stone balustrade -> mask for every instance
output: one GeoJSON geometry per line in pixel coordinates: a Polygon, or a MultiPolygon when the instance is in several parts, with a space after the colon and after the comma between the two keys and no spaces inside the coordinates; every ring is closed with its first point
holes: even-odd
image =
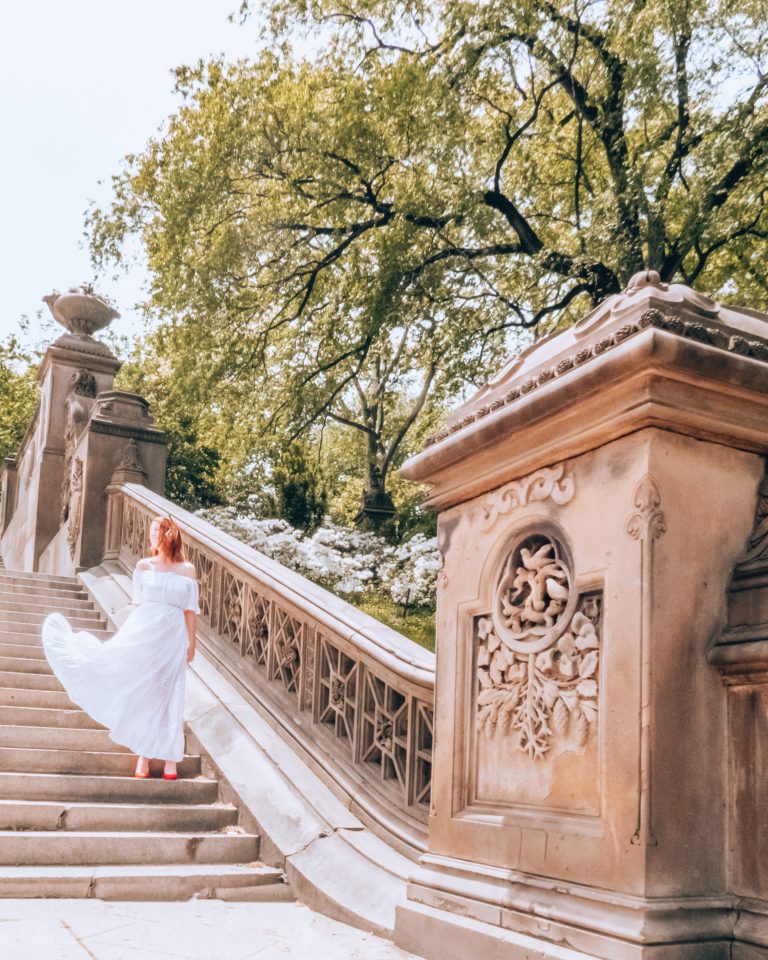
{"type": "Polygon", "coordinates": [[[198,571],[201,614],[200,634],[208,654],[250,695],[337,793],[343,795],[353,812],[405,852],[413,855],[426,848],[426,822],[430,806],[434,688],[434,655],[330,593],[137,483],[119,483],[109,486],[104,556],[131,571],[140,557],[149,555],[149,527],[153,517],[170,513],[183,532],[186,556],[198,571]]]}

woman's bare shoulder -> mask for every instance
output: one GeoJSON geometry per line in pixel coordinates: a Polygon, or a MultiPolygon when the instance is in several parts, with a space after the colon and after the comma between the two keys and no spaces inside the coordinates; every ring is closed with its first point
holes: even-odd
{"type": "Polygon", "coordinates": [[[179,573],[188,577],[192,579],[197,579],[197,575],[195,567],[191,562],[185,561],[180,567],[178,571],[179,573]]]}
{"type": "Polygon", "coordinates": [[[144,557],[139,559],[136,564],[136,569],[140,570],[151,569],[151,564],[148,558],[144,557]]]}

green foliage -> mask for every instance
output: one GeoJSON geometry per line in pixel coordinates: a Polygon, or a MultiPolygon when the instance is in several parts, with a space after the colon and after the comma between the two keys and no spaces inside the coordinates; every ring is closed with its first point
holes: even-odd
{"type": "Polygon", "coordinates": [[[167,331],[161,330],[135,346],[133,355],[124,363],[115,380],[115,388],[137,393],[148,401],[155,425],[166,433],[168,448],[165,496],[189,509],[222,504],[227,498],[227,484],[222,472],[222,429],[212,429],[210,410],[206,410],[198,380],[190,373],[181,379],[170,377],[159,355],[153,348],[156,338],[162,341],[167,331]]]}
{"type": "Polygon", "coordinates": [[[427,606],[414,607],[406,609],[379,592],[368,591],[346,598],[361,610],[429,650],[435,651],[435,610],[427,606]]]}
{"type": "Polygon", "coordinates": [[[142,242],[152,280],[147,310],[166,322],[147,347],[155,371],[173,395],[162,403],[194,409],[201,436],[221,455],[222,485],[273,448],[333,427],[352,431],[356,452],[344,469],[350,483],[328,491],[331,513],[348,515],[377,469],[391,487],[397,466],[424,424],[484,380],[533,325],[567,324],[601,299],[622,289],[634,271],[655,267],[666,281],[683,280],[714,296],[768,308],[768,289],[762,268],[768,247],[768,45],[764,0],[489,0],[347,0],[274,0],[262,6],[273,32],[255,61],[198,63],[175,71],[181,105],[158,136],[115,177],[113,203],[88,215],[92,255],[98,267],[119,261],[133,237],[142,242]],[[316,56],[300,61],[289,44],[312,31],[316,56]]]}
{"type": "Polygon", "coordinates": [[[323,485],[322,478],[316,466],[311,464],[304,446],[295,442],[284,451],[274,470],[273,478],[275,505],[278,516],[287,521],[294,527],[308,531],[315,529],[323,520],[327,506],[327,495],[323,485]]]}
{"type": "Polygon", "coordinates": [[[220,454],[216,449],[201,442],[193,418],[181,415],[176,423],[165,426],[168,443],[168,454],[166,476],[165,496],[188,509],[220,505],[225,502],[217,481],[217,471],[220,461],[220,454]]]}
{"type": "Polygon", "coordinates": [[[12,335],[0,345],[0,417],[0,458],[8,457],[15,454],[34,413],[39,394],[34,357],[22,347],[17,337],[12,335]]]}

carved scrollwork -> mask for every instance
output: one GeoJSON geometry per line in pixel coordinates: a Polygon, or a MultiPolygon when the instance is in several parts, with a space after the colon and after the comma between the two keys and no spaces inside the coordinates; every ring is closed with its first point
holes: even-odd
{"type": "Polygon", "coordinates": [[[585,746],[598,717],[599,624],[601,601],[599,594],[577,595],[561,546],[551,537],[539,535],[526,538],[510,553],[498,579],[492,617],[478,617],[475,623],[477,654],[477,730],[488,736],[515,734],[518,747],[535,760],[546,756],[553,738],[572,739],[580,747],[585,746]]]}
{"type": "Polygon", "coordinates": [[[483,504],[483,515],[480,526],[485,532],[492,527],[500,515],[507,514],[532,502],[551,499],[560,506],[569,502],[574,495],[574,485],[572,477],[566,474],[564,463],[553,467],[543,468],[520,480],[511,482],[487,497],[483,504]]]}

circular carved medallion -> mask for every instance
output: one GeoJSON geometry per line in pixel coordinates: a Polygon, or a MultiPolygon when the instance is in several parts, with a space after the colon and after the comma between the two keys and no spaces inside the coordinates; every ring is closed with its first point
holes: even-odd
{"type": "Polygon", "coordinates": [[[492,616],[495,632],[502,643],[516,653],[532,654],[545,650],[564,632],[574,613],[577,600],[577,592],[572,589],[571,578],[562,546],[552,537],[542,534],[526,535],[510,552],[500,572],[495,592],[492,616]]]}

